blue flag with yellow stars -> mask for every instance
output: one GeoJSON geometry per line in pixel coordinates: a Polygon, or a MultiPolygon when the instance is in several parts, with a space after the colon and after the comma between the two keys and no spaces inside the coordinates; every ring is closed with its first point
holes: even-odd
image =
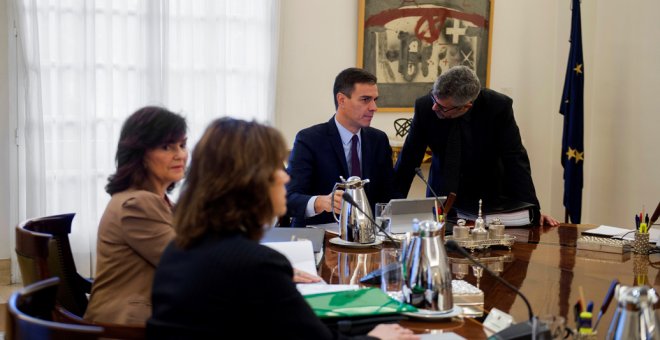
{"type": "Polygon", "coordinates": [[[571,223],[581,223],[581,208],[583,181],[584,147],[583,139],[584,121],[583,92],[584,94],[584,71],[581,33],[580,0],[572,0],[572,19],[570,43],[570,49],[562,98],[559,111],[564,117],[561,162],[564,169],[564,195],[563,202],[571,223]]]}

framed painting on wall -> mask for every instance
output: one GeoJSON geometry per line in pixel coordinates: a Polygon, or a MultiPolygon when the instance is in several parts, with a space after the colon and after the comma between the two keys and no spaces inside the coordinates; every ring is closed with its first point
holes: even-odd
{"type": "Polygon", "coordinates": [[[412,111],[415,99],[428,93],[437,77],[450,68],[457,65],[466,65],[474,70],[484,86],[488,86],[493,5],[493,0],[359,0],[358,47],[358,56],[357,65],[375,74],[378,78],[379,98],[378,105],[380,110],[393,112],[412,111]]]}

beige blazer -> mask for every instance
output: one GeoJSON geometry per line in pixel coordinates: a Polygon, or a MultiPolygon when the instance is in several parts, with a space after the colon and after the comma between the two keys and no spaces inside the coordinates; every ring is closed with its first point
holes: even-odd
{"type": "Polygon", "coordinates": [[[88,321],[122,324],[135,324],[144,325],[151,314],[151,290],[156,267],[165,248],[174,237],[175,233],[172,227],[172,211],[169,203],[165,198],[148,191],[130,189],[113,195],[100,221],[97,242],[97,266],[89,304],[84,317],[88,321]]]}

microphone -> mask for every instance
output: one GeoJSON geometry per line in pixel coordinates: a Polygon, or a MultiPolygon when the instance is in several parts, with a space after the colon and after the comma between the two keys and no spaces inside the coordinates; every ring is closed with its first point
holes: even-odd
{"type": "Polygon", "coordinates": [[[443,214],[445,214],[449,212],[445,210],[445,207],[437,194],[426,180],[420,167],[416,167],[415,170],[416,175],[424,182],[426,186],[431,192],[434,196],[436,200],[436,201],[440,206],[442,208],[443,214]]]}
{"type": "Polygon", "coordinates": [[[531,305],[526,297],[518,289],[485,266],[473,257],[453,240],[448,240],[445,244],[446,249],[457,252],[477,266],[481,268],[507,287],[512,290],[522,298],[528,309],[529,321],[518,323],[507,328],[493,335],[493,339],[528,339],[532,338],[541,339],[552,339],[551,334],[548,328],[545,324],[538,324],[538,320],[533,314],[531,305]]]}
{"type": "Polygon", "coordinates": [[[396,243],[396,242],[389,233],[386,232],[384,228],[380,225],[361,208],[360,207],[354,200],[352,196],[348,193],[343,191],[342,198],[352,206],[354,207],[363,214],[372,223],[382,232],[386,235],[391,242],[396,243]]]}

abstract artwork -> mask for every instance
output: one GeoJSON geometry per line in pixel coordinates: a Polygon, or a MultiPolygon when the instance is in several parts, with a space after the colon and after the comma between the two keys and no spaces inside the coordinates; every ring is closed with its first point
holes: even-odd
{"type": "Polygon", "coordinates": [[[490,40],[493,0],[359,0],[358,53],[358,65],[378,76],[379,99],[378,104],[381,111],[411,111],[415,100],[429,92],[436,77],[455,65],[466,65],[475,71],[484,87],[488,85],[490,40]]]}

